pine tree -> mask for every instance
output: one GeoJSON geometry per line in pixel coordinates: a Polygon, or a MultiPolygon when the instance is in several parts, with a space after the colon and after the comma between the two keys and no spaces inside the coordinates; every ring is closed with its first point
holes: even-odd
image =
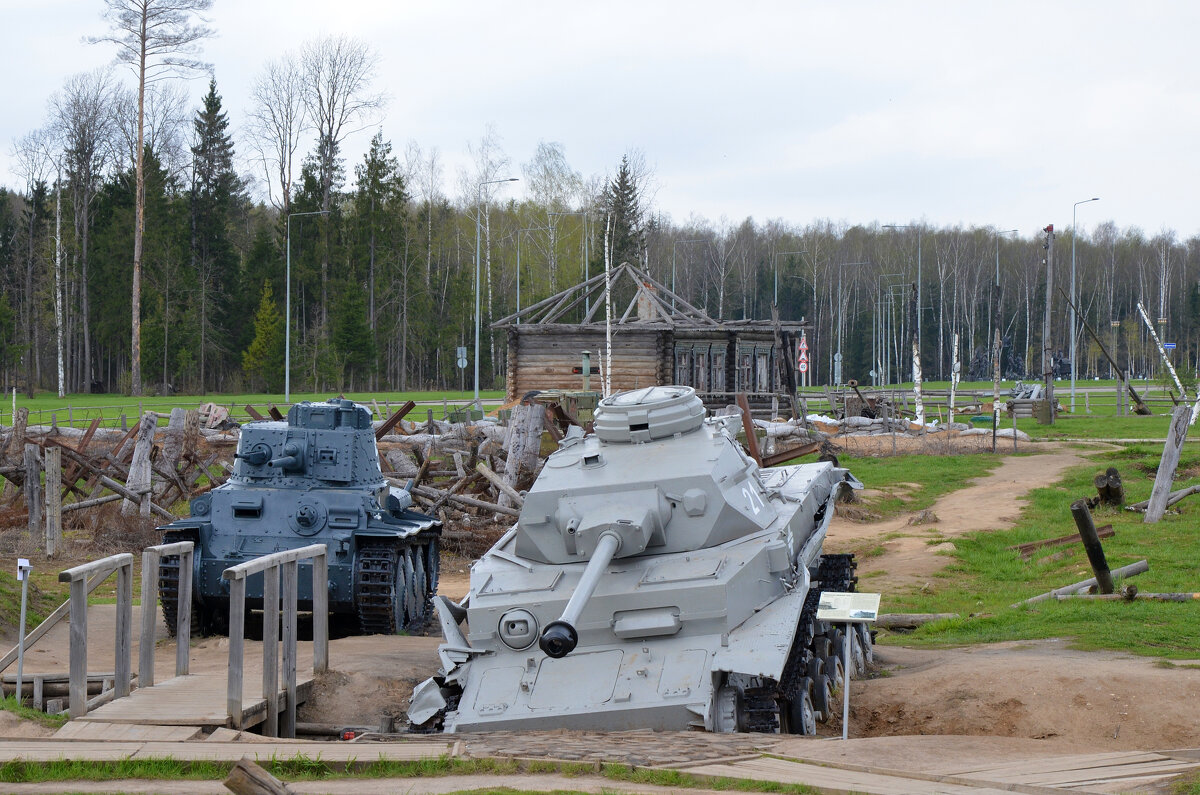
{"type": "Polygon", "coordinates": [[[267,391],[274,393],[282,390],[284,378],[284,335],[283,318],[275,303],[270,283],[264,280],[259,306],[254,318],[254,337],[249,346],[242,354],[242,367],[248,383],[255,387],[265,385],[267,391]]]}
{"type": "Polygon", "coordinates": [[[638,190],[627,154],[621,160],[616,176],[605,186],[599,201],[600,227],[605,227],[605,216],[611,217],[612,228],[611,237],[611,256],[614,265],[627,261],[634,264],[640,263],[645,245],[645,233],[643,211],[640,206],[638,190]]]}
{"type": "Polygon", "coordinates": [[[228,131],[229,122],[213,79],[194,121],[193,168],[191,195],[191,233],[192,263],[199,281],[201,321],[201,387],[206,388],[209,349],[222,347],[222,331],[228,328],[228,286],[233,282],[238,258],[229,238],[229,223],[234,210],[242,198],[242,184],[233,167],[234,152],[233,141],[228,131]]]}

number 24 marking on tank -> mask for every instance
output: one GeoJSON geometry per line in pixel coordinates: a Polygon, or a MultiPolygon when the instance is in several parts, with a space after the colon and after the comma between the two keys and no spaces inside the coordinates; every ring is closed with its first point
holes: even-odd
{"type": "Polygon", "coordinates": [[[765,506],[765,504],[760,496],[748,486],[742,486],[742,492],[747,500],[752,511],[756,516],[765,506]]]}

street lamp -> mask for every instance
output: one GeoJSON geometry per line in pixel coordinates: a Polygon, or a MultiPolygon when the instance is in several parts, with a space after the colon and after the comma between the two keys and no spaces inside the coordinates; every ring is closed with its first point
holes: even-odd
{"type": "Polygon", "coordinates": [[[517,315],[515,324],[520,325],[521,297],[520,293],[521,279],[521,237],[523,233],[530,231],[548,230],[551,227],[544,227],[536,226],[517,230],[517,260],[516,283],[516,309],[517,315]]]}
{"type": "Polygon", "coordinates": [[[290,258],[290,224],[293,217],[317,215],[326,215],[331,211],[325,210],[307,212],[291,213],[287,216],[286,229],[285,309],[285,403],[290,403],[290,258]]]}
{"type": "Polygon", "coordinates": [[[475,271],[475,319],[474,360],[474,401],[476,409],[481,409],[479,390],[480,330],[481,326],[480,285],[480,274],[481,270],[480,259],[481,216],[482,188],[486,185],[519,181],[518,178],[502,178],[502,179],[482,181],[477,184],[475,271]]]}
{"type": "Polygon", "coordinates": [[[1070,317],[1071,321],[1070,328],[1071,382],[1071,412],[1074,413],[1076,408],[1076,379],[1077,375],[1076,354],[1076,327],[1077,323],[1075,306],[1077,305],[1076,291],[1075,264],[1075,256],[1077,232],[1076,220],[1077,212],[1077,207],[1081,204],[1099,201],[1099,196],[1079,201],[1074,203],[1073,207],[1071,275],[1070,292],[1071,296],[1070,317]]]}
{"type": "Polygon", "coordinates": [[[689,239],[691,240],[674,241],[672,247],[672,260],[671,283],[672,298],[671,303],[672,309],[674,309],[675,303],[675,294],[677,294],[676,283],[676,249],[679,244],[686,244],[703,243],[707,241],[703,239],[689,239]]]}
{"type": "Polygon", "coordinates": [[[772,260],[774,276],[774,298],[773,305],[778,307],[778,285],[779,287],[777,260],[778,256],[795,255],[801,255],[807,253],[806,249],[797,251],[777,252],[772,255],[772,260]]]}
{"type": "Polygon", "coordinates": [[[993,296],[993,323],[994,327],[993,340],[993,405],[992,452],[996,454],[999,417],[999,385],[1001,374],[1002,339],[1001,332],[999,253],[1000,236],[1018,233],[1017,229],[997,231],[996,237],[995,281],[993,296]]]}

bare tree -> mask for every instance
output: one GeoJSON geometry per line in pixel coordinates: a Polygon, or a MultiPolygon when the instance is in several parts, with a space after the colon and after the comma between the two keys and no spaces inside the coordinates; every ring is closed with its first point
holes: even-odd
{"type": "Polygon", "coordinates": [[[12,152],[16,162],[16,172],[25,178],[28,196],[28,211],[25,218],[26,252],[23,311],[21,319],[24,332],[26,385],[27,395],[32,399],[40,367],[37,360],[38,348],[36,337],[37,326],[34,321],[34,290],[35,258],[40,220],[38,212],[45,185],[54,165],[51,151],[53,144],[53,135],[45,128],[30,132],[14,143],[12,152]]]}
{"type": "MultiPolygon", "coordinates": [[[[330,211],[337,155],[340,145],[347,135],[369,126],[385,103],[384,94],[372,92],[371,87],[379,57],[364,41],[346,36],[328,36],[306,43],[300,52],[304,86],[304,102],[309,118],[317,131],[318,174],[322,193],[321,210],[330,211]]],[[[330,226],[327,222],[324,226],[326,243],[321,254],[321,324],[327,320],[329,243],[330,226]]]]}
{"type": "Polygon", "coordinates": [[[110,70],[99,69],[69,77],[62,91],[51,98],[52,123],[63,150],[63,158],[72,197],[74,236],[76,243],[73,255],[78,273],[83,356],[83,386],[89,386],[93,377],[91,353],[89,296],[88,292],[91,218],[91,205],[98,192],[103,176],[113,161],[116,149],[117,123],[114,111],[117,89],[110,70]]]}
{"type": "Polygon", "coordinates": [[[432,147],[427,153],[423,152],[416,141],[410,141],[406,147],[405,158],[405,178],[408,183],[416,185],[425,203],[426,217],[426,263],[424,273],[424,281],[426,289],[430,288],[433,256],[433,217],[439,193],[442,170],[438,148],[432,147]]]}
{"type": "Polygon", "coordinates": [[[214,33],[198,15],[211,9],[212,0],[103,0],[106,7],[104,16],[112,31],[108,36],[88,38],[91,43],[105,42],[118,45],[117,61],[131,66],[137,77],[137,126],[135,164],[135,220],[132,289],[131,389],[134,395],[141,395],[141,321],[140,312],[143,241],[145,221],[144,172],[144,126],[147,85],[177,74],[208,69],[208,65],[195,58],[198,42],[214,33]]]}
{"type": "Polygon", "coordinates": [[[252,105],[248,113],[248,145],[256,151],[265,173],[269,200],[279,208],[284,219],[290,210],[294,159],[309,120],[304,99],[305,91],[304,75],[296,59],[288,54],[279,59],[269,62],[256,80],[251,93],[252,105]],[[274,192],[278,187],[278,199],[274,192]]]}

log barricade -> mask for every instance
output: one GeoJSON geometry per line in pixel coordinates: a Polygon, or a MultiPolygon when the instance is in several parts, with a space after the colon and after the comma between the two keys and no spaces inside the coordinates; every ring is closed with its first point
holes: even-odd
{"type": "Polygon", "coordinates": [[[298,562],[312,559],[313,631],[313,673],[318,674],[328,669],[328,565],[326,544],[314,544],[302,548],[281,551],[250,560],[224,570],[221,577],[229,582],[229,665],[227,683],[227,710],[237,729],[243,729],[244,712],[242,708],[246,585],[249,575],[263,572],[263,697],[266,701],[266,713],[263,729],[265,736],[295,737],[297,689],[297,642],[298,562]],[[282,662],[286,701],[281,722],[279,704],[279,626],[281,596],[283,623],[282,662]]]}
{"type": "Polygon", "coordinates": [[[69,714],[71,719],[81,718],[92,708],[112,698],[122,698],[130,693],[131,665],[133,555],[128,553],[122,553],[67,569],[59,573],[59,581],[69,583],[70,592],[69,609],[69,714]],[[113,573],[117,572],[117,603],[114,672],[114,689],[89,701],[87,697],[87,595],[93,579],[97,584],[113,573]]]}
{"type": "Polygon", "coordinates": [[[139,647],[139,687],[151,687],[154,683],[154,657],[155,643],[154,636],[157,617],[156,603],[153,596],[157,589],[157,578],[161,557],[169,555],[179,555],[179,571],[176,636],[177,641],[176,662],[176,676],[186,675],[189,671],[189,643],[191,628],[191,612],[194,544],[191,540],[144,548],[142,556],[141,625],[139,647]]]}

